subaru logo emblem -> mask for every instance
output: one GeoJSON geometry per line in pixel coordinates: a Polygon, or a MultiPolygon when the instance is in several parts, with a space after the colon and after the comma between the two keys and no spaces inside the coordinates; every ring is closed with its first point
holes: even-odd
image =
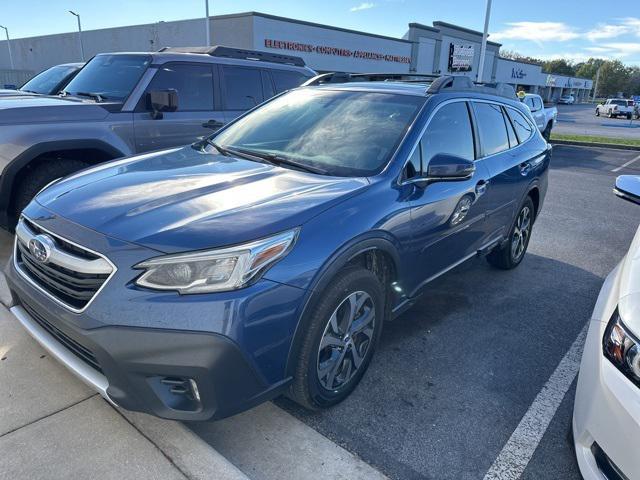
{"type": "Polygon", "coordinates": [[[30,253],[37,261],[41,263],[45,263],[49,260],[54,243],[53,239],[49,236],[45,234],[41,234],[36,236],[29,240],[28,247],[30,253]]]}

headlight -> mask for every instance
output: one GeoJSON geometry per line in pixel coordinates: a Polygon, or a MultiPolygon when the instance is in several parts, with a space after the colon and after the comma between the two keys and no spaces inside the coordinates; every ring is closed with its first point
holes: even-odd
{"type": "Polygon", "coordinates": [[[616,310],[606,329],[603,341],[603,353],[624,375],[637,385],[640,386],[640,348],[638,340],[632,336],[622,322],[617,310],[616,310]]]}
{"type": "Polygon", "coordinates": [[[204,293],[234,290],[243,287],[272,264],[283,257],[289,252],[297,237],[298,229],[294,229],[264,239],[228,248],[159,257],[138,264],[133,268],[146,270],[136,281],[137,285],[158,290],[173,290],[183,294],[204,293]]]}

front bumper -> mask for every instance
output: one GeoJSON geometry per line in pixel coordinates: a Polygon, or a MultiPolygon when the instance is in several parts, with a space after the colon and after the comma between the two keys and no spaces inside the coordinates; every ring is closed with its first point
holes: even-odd
{"type": "Polygon", "coordinates": [[[306,294],[305,290],[264,279],[244,289],[225,293],[182,296],[173,292],[156,292],[136,287],[132,280],[140,273],[129,267],[158,253],[100,235],[72,224],[54,215],[38,212],[38,223],[61,235],[109,256],[118,269],[85,311],[74,312],[56,302],[44,292],[34,287],[11,263],[6,274],[12,297],[11,309],[30,334],[74,373],[110,401],[126,409],[150,413],[160,417],[181,420],[219,419],[250,408],[281,393],[292,380],[285,375],[287,359],[298,317],[298,310],[306,294]]]}
{"type": "Polygon", "coordinates": [[[607,324],[615,309],[618,297],[618,278],[621,271],[620,264],[608,277],[600,293],[590,325],[585,345],[576,392],[573,421],[574,443],[579,467],[583,477],[588,480],[640,478],[640,458],[637,454],[635,444],[640,435],[640,389],[625,377],[602,353],[602,341],[607,324]]]}

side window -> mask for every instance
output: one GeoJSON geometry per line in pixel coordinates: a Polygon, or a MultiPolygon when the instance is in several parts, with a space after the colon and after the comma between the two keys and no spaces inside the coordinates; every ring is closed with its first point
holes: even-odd
{"type": "Polygon", "coordinates": [[[480,135],[480,140],[483,150],[483,155],[486,156],[498,153],[509,149],[509,141],[503,114],[500,106],[495,104],[474,102],[474,107],[480,135]]]}
{"type": "Polygon", "coordinates": [[[522,143],[528,139],[533,133],[533,129],[529,122],[525,118],[521,113],[516,110],[511,108],[507,108],[507,111],[517,135],[519,142],[522,143]]]}
{"type": "Polygon", "coordinates": [[[263,97],[261,71],[258,69],[247,67],[222,66],[222,72],[223,80],[226,93],[225,102],[225,106],[227,110],[248,110],[263,102],[263,97]]]}
{"type": "Polygon", "coordinates": [[[441,153],[455,155],[470,160],[474,160],[475,156],[473,133],[468,108],[466,102],[455,102],[444,106],[438,110],[430,122],[421,141],[422,155],[422,171],[426,172],[430,160],[437,154],[441,153]]]}
{"type": "Polygon", "coordinates": [[[503,110],[503,117],[506,125],[509,141],[510,147],[512,148],[518,145],[518,141],[513,127],[511,121],[508,116],[504,114],[504,107],[503,110]]]}
{"type": "Polygon", "coordinates": [[[213,71],[211,65],[207,64],[200,65],[175,63],[165,65],[160,68],[148,86],[147,91],[155,90],[176,89],[178,96],[178,111],[204,111],[213,110],[213,71]]]}
{"type": "Polygon", "coordinates": [[[275,85],[277,93],[280,93],[286,90],[298,87],[307,80],[310,78],[301,73],[293,71],[277,70],[271,70],[275,85]]]}
{"type": "Polygon", "coordinates": [[[410,179],[421,175],[421,145],[419,144],[415,149],[408,162],[405,168],[405,175],[406,179],[410,179]]]}
{"type": "Polygon", "coordinates": [[[524,102],[532,111],[535,109],[532,97],[525,97],[524,102]]]}
{"type": "Polygon", "coordinates": [[[541,99],[537,97],[534,97],[533,100],[534,110],[541,110],[543,107],[541,99]]]}

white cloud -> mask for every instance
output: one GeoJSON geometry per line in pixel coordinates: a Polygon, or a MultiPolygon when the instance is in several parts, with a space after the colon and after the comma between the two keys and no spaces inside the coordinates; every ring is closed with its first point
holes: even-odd
{"type": "Polygon", "coordinates": [[[621,57],[625,57],[634,54],[640,54],[640,43],[634,42],[616,42],[612,43],[607,43],[602,46],[608,49],[612,52],[612,55],[616,55],[621,57]]]}
{"type": "Polygon", "coordinates": [[[353,12],[365,10],[373,8],[376,4],[369,2],[364,2],[359,5],[351,8],[350,7],[350,11],[353,12]]]}
{"type": "Polygon", "coordinates": [[[568,41],[580,37],[580,34],[568,25],[562,22],[531,22],[526,21],[522,22],[518,22],[506,23],[510,28],[491,34],[491,40],[502,40],[506,39],[513,40],[529,40],[539,44],[549,41],[568,41]]]}
{"type": "Polygon", "coordinates": [[[594,41],[601,39],[614,38],[628,33],[630,29],[628,25],[599,24],[593,29],[587,32],[586,36],[589,40],[594,41]]]}

